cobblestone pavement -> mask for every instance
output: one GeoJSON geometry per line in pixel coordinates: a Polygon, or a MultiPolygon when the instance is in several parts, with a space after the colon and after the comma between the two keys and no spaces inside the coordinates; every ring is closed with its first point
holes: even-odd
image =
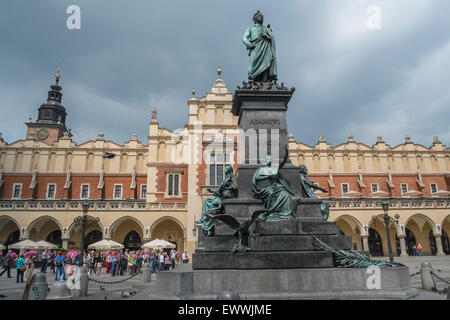
{"type": "MultiPolygon", "coordinates": [[[[146,299],[145,290],[147,285],[142,283],[141,274],[131,279],[117,284],[98,284],[89,280],[89,289],[88,296],[80,299],[101,300],[146,299]],[[135,293],[127,297],[120,296],[122,292],[128,293],[133,292],[135,293]]],[[[433,256],[413,257],[395,257],[394,261],[407,265],[411,275],[419,272],[421,263],[426,261],[430,263],[437,274],[444,279],[450,280],[450,255],[440,257],[433,256]]],[[[21,299],[25,284],[16,283],[16,270],[12,270],[11,274],[13,278],[6,278],[6,272],[0,279],[0,300],[16,300],[21,299]]],[[[420,295],[412,299],[415,300],[445,300],[448,295],[421,289],[421,279],[420,274],[411,277],[411,287],[417,289],[420,295]]],[[[129,275],[112,277],[104,273],[100,275],[91,275],[92,278],[102,281],[115,281],[122,280],[129,277],[129,275]]],[[[437,280],[434,281],[439,292],[449,287],[449,285],[437,280]]],[[[50,288],[55,281],[54,274],[47,272],[47,280],[50,288]]],[[[156,280],[157,276],[153,275],[151,280],[156,280]]],[[[388,258],[375,258],[385,260],[388,258]]]]}

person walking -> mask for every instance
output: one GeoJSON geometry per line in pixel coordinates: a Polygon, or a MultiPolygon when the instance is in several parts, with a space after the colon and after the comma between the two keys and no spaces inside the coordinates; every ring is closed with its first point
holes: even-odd
{"type": "Polygon", "coordinates": [[[103,262],[103,259],[101,253],[97,253],[96,258],[96,264],[97,270],[97,274],[101,274],[103,262]]]}
{"type": "Polygon", "coordinates": [[[160,252],[159,255],[159,271],[164,271],[164,252],[160,252]]]}
{"type": "Polygon", "coordinates": [[[12,254],[12,250],[9,250],[6,256],[4,257],[3,262],[3,266],[4,270],[0,273],[0,277],[5,273],[7,273],[7,278],[12,278],[10,271],[10,270],[13,265],[13,259],[11,255],[12,254]]]}
{"type": "Polygon", "coordinates": [[[24,273],[26,269],[26,267],[24,263],[25,262],[23,253],[22,255],[21,253],[19,257],[16,261],[16,265],[17,277],[16,282],[19,283],[19,278],[20,280],[20,282],[22,283],[24,282],[23,277],[24,279],[24,273]]]}
{"type": "Polygon", "coordinates": [[[423,248],[420,243],[419,243],[417,247],[418,254],[419,256],[423,256],[423,248]]]}
{"type": "Polygon", "coordinates": [[[24,262],[25,266],[27,267],[25,275],[25,279],[28,279],[28,277],[31,271],[32,260],[32,256],[28,255],[29,256],[25,257],[24,262]]]}
{"type": "Polygon", "coordinates": [[[172,271],[175,267],[176,252],[175,249],[173,249],[172,248],[170,257],[172,269],[172,271]]]}
{"type": "Polygon", "coordinates": [[[111,271],[110,269],[111,276],[115,276],[116,274],[117,259],[114,253],[111,256],[111,261],[110,259],[111,267],[111,271]]]}
{"type": "Polygon", "coordinates": [[[42,252],[41,259],[42,263],[41,270],[42,273],[46,273],[47,266],[48,264],[48,251],[49,250],[45,249],[42,252]]]}
{"type": "Polygon", "coordinates": [[[94,252],[92,252],[89,257],[89,274],[92,274],[92,271],[95,275],[96,273],[96,264],[97,258],[98,257],[94,256],[94,252]]]}
{"type": "Polygon", "coordinates": [[[185,250],[182,255],[183,264],[184,263],[189,263],[189,256],[186,250],[185,250]]]}
{"type": "Polygon", "coordinates": [[[49,265],[51,269],[51,271],[54,275],[56,273],[55,270],[55,260],[56,256],[53,249],[52,251],[51,249],[49,256],[49,265]]]}
{"type": "Polygon", "coordinates": [[[60,252],[57,257],[55,259],[56,272],[55,277],[55,281],[61,280],[66,280],[65,272],[64,267],[64,263],[68,261],[63,257],[63,256],[60,252]],[[62,276],[62,279],[61,278],[62,276]]]}

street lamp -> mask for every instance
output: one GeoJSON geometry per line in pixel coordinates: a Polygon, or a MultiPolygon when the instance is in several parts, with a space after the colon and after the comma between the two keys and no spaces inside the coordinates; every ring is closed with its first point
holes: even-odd
{"type": "Polygon", "coordinates": [[[386,229],[387,238],[388,242],[389,256],[390,261],[392,262],[394,261],[391,243],[391,239],[389,229],[390,217],[388,214],[389,206],[389,202],[387,201],[383,201],[381,205],[384,212],[383,218],[385,223],[386,229]]]}

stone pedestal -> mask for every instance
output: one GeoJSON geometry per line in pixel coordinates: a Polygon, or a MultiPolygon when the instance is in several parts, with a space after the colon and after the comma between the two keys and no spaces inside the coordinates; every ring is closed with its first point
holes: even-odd
{"type": "Polygon", "coordinates": [[[341,268],[324,268],[245,270],[194,270],[187,264],[168,272],[162,272],[158,274],[158,279],[150,284],[150,293],[148,298],[152,300],[176,300],[180,299],[199,300],[213,300],[225,290],[238,293],[242,300],[288,300],[301,299],[305,300],[322,299],[344,300],[349,299],[365,300],[382,299],[395,299],[404,300],[417,295],[418,291],[410,288],[410,283],[408,267],[396,268],[380,268],[380,287],[372,290],[368,284],[373,271],[369,272],[366,268],[351,269],[341,268]]]}

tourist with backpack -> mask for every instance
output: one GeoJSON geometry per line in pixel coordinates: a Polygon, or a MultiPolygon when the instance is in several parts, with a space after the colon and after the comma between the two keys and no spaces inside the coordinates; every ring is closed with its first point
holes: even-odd
{"type": "Polygon", "coordinates": [[[68,261],[63,257],[61,253],[59,253],[55,260],[56,272],[55,281],[62,280],[66,280],[66,278],[64,268],[64,263],[68,261]]]}

